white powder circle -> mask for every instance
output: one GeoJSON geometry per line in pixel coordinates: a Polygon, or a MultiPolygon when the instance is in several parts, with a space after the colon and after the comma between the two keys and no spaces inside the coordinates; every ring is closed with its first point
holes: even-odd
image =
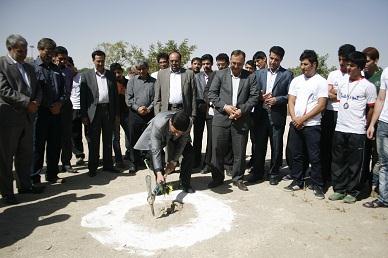
{"type": "MultiPolygon", "coordinates": [[[[112,201],[108,204],[100,207],[83,217],[81,222],[81,226],[91,228],[98,228],[102,231],[92,232],[88,232],[98,241],[117,250],[126,250],[133,253],[139,253],[145,255],[151,255],[157,250],[175,247],[187,247],[204,240],[209,239],[224,231],[229,231],[234,218],[234,214],[231,208],[223,202],[201,192],[185,195],[183,199],[183,203],[191,203],[197,212],[197,217],[190,219],[186,224],[178,226],[173,226],[166,230],[161,232],[152,232],[151,228],[139,224],[134,221],[130,221],[126,220],[125,215],[133,208],[146,205],[147,193],[142,193],[132,194],[120,197],[112,201]]],[[[163,198],[163,200],[172,200],[179,199],[183,192],[174,191],[164,197],[156,197],[156,204],[163,198]]],[[[160,223],[164,223],[162,219],[160,223]]]]}

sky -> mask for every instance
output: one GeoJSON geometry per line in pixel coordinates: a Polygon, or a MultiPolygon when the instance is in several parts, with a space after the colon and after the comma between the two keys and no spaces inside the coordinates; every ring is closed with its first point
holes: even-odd
{"type": "Polygon", "coordinates": [[[380,53],[379,66],[384,67],[388,66],[388,0],[382,0],[285,0],[269,1],[251,0],[241,1],[233,0],[213,1],[207,0],[185,1],[179,0],[149,1],[145,0],[137,1],[112,0],[108,1],[94,0],[68,0],[64,1],[50,0],[0,0],[0,39],[4,41],[0,51],[0,55],[6,55],[5,39],[11,34],[21,34],[34,48],[30,48],[28,55],[38,56],[36,45],[40,38],[47,37],[54,39],[58,45],[65,46],[79,68],[92,67],[91,54],[98,44],[104,42],[116,42],[122,40],[147,50],[149,45],[158,41],[165,42],[171,39],[180,42],[187,38],[189,43],[198,46],[191,57],[208,53],[214,56],[222,52],[230,54],[235,48],[243,50],[249,60],[257,50],[261,50],[267,53],[272,45],[282,46],[286,52],[282,64],[285,68],[299,66],[299,55],[306,49],[313,49],[319,54],[329,54],[328,64],[337,66],[337,51],[339,46],[346,43],[352,44],[360,51],[369,46],[376,47],[380,53]]]}

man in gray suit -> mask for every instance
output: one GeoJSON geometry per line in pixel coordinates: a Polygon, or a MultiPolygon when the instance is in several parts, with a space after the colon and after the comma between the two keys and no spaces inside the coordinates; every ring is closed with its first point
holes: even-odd
{"type": "Polygon", "coordinates": [[[110,71],[105,69],[105,52],[97,50],[92,53],[92,57],[95,68],[84,73],[81,80],[81,90],[80,94],[82,123],[89,126],[89,137],[88,141],[89,151],[89,158],[88,165],[90,178],[96,176],[96,172],[99,162],[100,136],[102,130],[103,150],[103,170],[115,173],[120,172],[113,167],[112,152],[112,139],[113,127],[118,118],[118,107],[116,82],[115,77],[110,71]]]}
{"type": "Polygon", "coordinates": [[[222,184],[225,176],[223,171],[224,165],[224,158],[231,141],[234,159],[233,164],[232,178],[233,184],[243,191],[249,190],[242,181],[245,169],[245,154],[248,136],[249,126],[249,112],[258,102],[259,91],[258,93],[256,78],[254,74],[250,74],[243,68],[245,61],[245,53],[240,50],[234,50],[231,54],[230,67],[221,71],[217,71],[211,84],[208,95],[215,108],[213,120],[212,143],[213,152],[212,159],[212,163],[214,167],[212,174],[213,181],[208,184],[209,188],[215,187],[222,184]]]}
{"type": "Polygon", "coordinates": [[[269,173],[270,176],[269,181],[271,185],[278,185],[279,170],[282,164],[283,150],[283,137],[286,121],[287,111],[288,91],[290,83],[293,78],[293,73],[279,66],[284,56],[285,52],[283,48],[279,46],[274,46],[269,50],[268,68],[263,69],[256,71],[257,85],[260,92],[259,104],[255,108],[253,115],[253,130],[255,142],[254,143],[255,148],[254,152],[252,172],[247,179],[248,183],[264,179],[264,169],[268,138],[270,139],[271,149],[271,163],[269,173]]]}
{"type": "Polygon", "coordinates": [[[193,164],[193,153],[190,141],[191,120],[188,114],[183,111],[175,112],[169,111],[167,112],[161,112],[153,118],[135,145],[133,149],[142,150],[149,150],[151,153],[154,171],[157,183],[163,183],[165,180],[165,175],[175,170],[179,159],[182,154],[184,158],[182,161],[180,176],[181,185],[184,191],[188,193],[194,193],[194,189],[190,186],[191,172],[193,164]],[[167,145],[167,163],[166,168],[164,168],[162,151],[167,145]]]}
{"type": "Polygon", "coordinates": [[[170,53],[169,58],[170,67],[159,71],[157,76],[157,80],[155,84],[155,89],[154,110],[156,116],[159,112],[170,111],[175,111],[184,110],[189,116],[194,117],[196,116],[196,99],[197,91],[193,71],[185,69],[181,67],[181,54],[177,51],[170,53]]]}
{"type": "Polygon", "coordinates": [[[3,198],[3,202],[7,204],[14,204],[18,203],[13,191],[13,176],[12,172],[13,160],[15,160],[15,171],[19,180],[17,180],[19,193],[39,193],[43,191],[43,187],[32,186],[30,176],[30,172],[32,161],[32,147],[33,113],[36,112],[41,101],[41,93],[37,83],[34,68],[30,65],[24,62],[27,55],[27,42],[21,35],[10,35],[6,40],[6,46],[9,52],[8,55],[0,58],[0,153],[0,191],[3,198]]]}

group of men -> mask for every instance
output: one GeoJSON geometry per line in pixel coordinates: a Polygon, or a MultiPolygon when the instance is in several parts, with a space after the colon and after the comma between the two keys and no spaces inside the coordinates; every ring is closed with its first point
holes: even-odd
{"type": "Polygon", "coordinates": [[[327,187],[332,184],[334,192],[328,199],[353,203],[359,199],[370,174],[369,160],[372,156],[375,176],[373,181],[380,194],[379,198],[363,205],[372,208],[388,206],[387,135],[387,107],[385,95],[388,69],[383,72],[377,67],[378,51],[372,47],[360,52],[348,44],[341,46],[338,52],[340,69],[330,73],[327,80],[317,73],[319,56],[312,50],[305,50],[300,57],[301,75],[294,78],[293,73],[280,66],[286,51],[278,45],[270,48],[268,57],[260,50],[247,63],[244,51],[234,50],[229,56],[223,52],[216,57],[218,71],[213,71],[213,57],[209,54],[193,58],[190,69],[182,68],[181,55],[177,50],[168,54],[160,53],[157,58],[160,70],[150,75],[147,61],[139,61],[135,66],[135,74],[128,79],[123,76],[123,69],[119,63],[111,64],[110,70],[105,68],[105,52],[97,50],[92,53],[93,68],[81,74],[77,71],[65,48],[57,45],[52,39],[44,38],[38,42],[39,57],[30,64],[25,63],[28,43],[21,35],[10,35],[5,43],[10,54],[0,59],[0,180],[0,191],[6,204],[18,203],[13,191],[13,159],[17,178],[18,193],[39,193],[43,191],[40,176],[42,172],[44,152],[46,148],[46,180],[51,183],[63,183],[65,179],[58,177],[60,158],[62,163],[61,171],[77,172],[70,163],[73,152],[77,159],[76,164],[83,165],[85,156],[82,141],[82,124],[88,143],[88,176],[93,177],[98,174],[100,142],[102,134],[103,148],[102,170],[118,174],[124,167],[134,174],[144,159],[151,159],[157,183],[164,183],[167,176],[180,165],[180,184],[184,192],[195,193],[190,181],[193,171],[211,172],[212,178],[207,187],[212,188],[224,184],[225,174],[231,176],[233,185],[244,191],[248,190],[246,182],[253,183],[268,179],[271,185],[277,185],[282,178],[280,171],[283,161],[283,138],[288,112],[291,118],[287,148],[290,174],[285,177],[293,181],[283,190],[296,191],[303,188],[307,181],[317,199],[324,199],[327,187]],[[246,150],[249,131],[252,143],[251,172],[244,178],[246,166],[246,150]],[[123,156],[120,146],[120,125],[126,135],[126,152],[123,156]],[[205,123],[207,129],[206,154],[202,157],[202,142],[205,123]],[[268,139],[271,147],[271,157],[268,172],[265,165],[268,139]],[[190,134],[192,127],[194,137],[192,146],[190,134]],[[115,163],[112,157],[112,149],[115,153],[115,163]],[[126,168],[123,159],[129,160],[126,168]],[[374,134],[378,119],[377,135],[374,134]]]}

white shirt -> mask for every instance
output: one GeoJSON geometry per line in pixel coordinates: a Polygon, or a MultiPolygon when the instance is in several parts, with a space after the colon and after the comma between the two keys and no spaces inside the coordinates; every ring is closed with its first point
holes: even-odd
{"type": "Polygon", "coordinates": [[[107,81],[105,74],[105,70],[103,74],[101,74],[97,71],[95,70],[98,87],[99,95],[99,99],[98,103],[100,104],[104,104],[109,103],[109,95],[107,81]]]}
{"type": "MultiPolygon", "coordinates": [[[[342,84],[344,81],[345,83],[349,80],[349,76],[347,73],[343,73],[339,70],[335,70],[335,71],[330,72],[327,79],[328,84],[330,84],[334,86],[332,87],[336,90],[338,89],[338,85],[342,84]]],[[[339,103],[328,99],[326,109],[329,110],[338,111],[339,103]]]]}
{"type": "Polygon", "coordinates": [[[73,109],[80,109],[80,89],[81,75],[82,74],[78,73],[73,77],[72,91],[71,92],[70,99],[72,103],[73,107],[73,109]]]}
{"type": "Polygon", "coordinates": [[[273,72],[269,69],[268,68],[267,74],[267,78],[266,93],[272,93],[272,91],[274,84],[275,81],[278,73],[278,69],[273,72]]]}
{"type": "Polygon", "coordinates": [[[156,79],[157,79],[157,76],[159,71],[156,71],[152,73],[151,74],[150,76],[156,79]]]}
{"type": "Polygon", "coordinates": [[[337,97],[340,101],[339,103],[338,114],[337,122],[335,131],[347,133],[362,134],[366,134],[366,109],[367,105],[375,103],[376,97],[376,89],[374,84],[370,83],[367,79],[363,78],[363,79],[357,81],[351,82],[344,82],[338,86],[337,97]],[[349,107],[346,109],[344,105],[349,107]]]}
{"type": "MultiPolygon", "coordinates": [[[[294,111],[296,116],[299,117],[304,115],[309,112],[316,107],[318,103],[318,99],[323,97],[328,98],[328,90],[327,81],[321,75],[317,74],[307,79],[303,74],[296,77],[291,81],[289,91],[289,95],[296,96],[294,111]]],[[[321,124],[321,112],[315,116],[304,122],[304,126],[313,126],[321,124]]]]}
{"type": "Polygon", "coordinates": [[[22,63],[20,63],[15,60],[9,55],[8,56],[12,61],[15,65],[16,64],[19,71],[24,81],[28,87],[29,92],[31,93],[31,89],[30,82],[29,78],[24,68],[22,63]]]}
{"type": "Polygon", "coordinates": [[[176,73],[171,71],[170,76],[170,88],[169,103],[172,104],[179,104],[183,103],[182,93],[181,78],[181,73],[176,73]]]}
{"type": "Polygon", "coordinates": [[[232,105],[235,106],[236,106],[237,102],[238,90],[240,81],[240,77],[239,77],[240,75],[236,77],[236,75],[235,77],[231,71],[232,83],[232,105]]]}
{"type": "Polygon", "coordinates": [[[381,83],[380,90],[384,90],[386,91],[386,95],[384,105],[382,111],[380,115],[379,120],[383,122],[388,123],[388,93],[387,95],[388,87],[388,67],[386,68],[385,68],[381,76],[381,83]]]}

